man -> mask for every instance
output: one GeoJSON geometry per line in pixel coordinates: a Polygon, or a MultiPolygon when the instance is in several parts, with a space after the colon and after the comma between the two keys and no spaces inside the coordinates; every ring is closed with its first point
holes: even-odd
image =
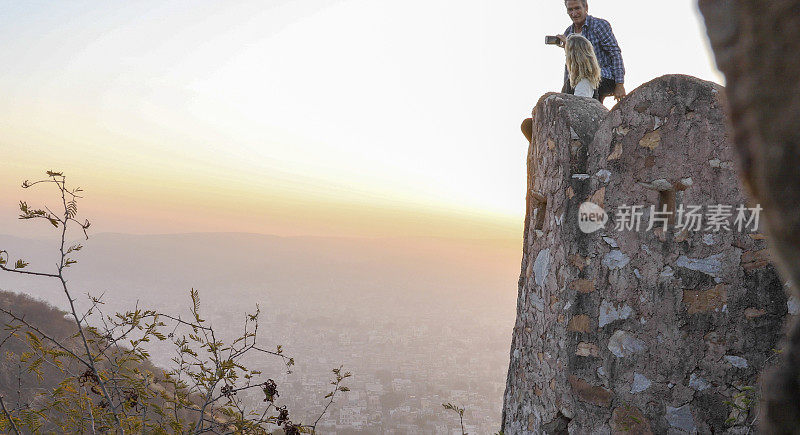
{"type": "MultiPolygon", "coordinates": [[[[567,28],[563,35],[558,35],[562,48],[569,34],[578,33],[585,37],[593,44],[596,56],[601,68],[601,80],[598,91],[599,95],[598,99],[602,102],[606,96],[613,95],[617,102],[626,95],[624,84],[624,77],[625,71],[620,48],[609,23],[605,20],[588,15],[588,7],[587,0],[565,0],[565,4],[568,14],[574,23],[567,28]]],[[[569,81],[569,77],[565,66],[564,85],[562,92],[573,93],[569,81]]]]}

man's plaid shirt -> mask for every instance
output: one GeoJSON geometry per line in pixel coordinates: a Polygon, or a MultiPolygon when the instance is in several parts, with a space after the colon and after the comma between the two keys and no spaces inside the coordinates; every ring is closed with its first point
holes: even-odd
{"type": "MultiPolygon", "coordinates": [[[[624,79],[625,71],[620,48],[608,21],[590,16],[587,16],[581,34],[593,44],[595,53],[598,61],[601,67],[601,73],[602,77],[612,79],[617,83],[624,83],[624,79]]],[[[573,26],[571,25],[566,30],[564,35],[567,36],[573,33],[573,26]]],[[[565,83],[569,80],[565,66],[565,83]]]]}

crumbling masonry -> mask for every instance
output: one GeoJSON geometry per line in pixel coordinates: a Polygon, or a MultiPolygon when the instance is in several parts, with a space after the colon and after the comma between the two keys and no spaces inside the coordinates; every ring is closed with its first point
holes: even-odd
{"type": "Polygon", "coordinates": [[[648,227],[651,205],[674,212],[678,207],[723,205],[751,207],[736,175],[735,155],[726,128],[723,108],[724,88],[689,76],[672,75],[659,78],[636,89],[610,112],[593,100],[562,94],[546,94],[533,111],[533,137],[528,155],[528,187],[522,268],[519,284],[518,304],[503,411],[503,433],[745,433],[756,418],[756,402],[760,395],[759,375],[778,354],[786,315],[797,311],[797,300],[787,297],[782,283],[770,261],[765,238],[760,232],[739,231],[730,219],[730,229],[710,230],[704,220],[700,231],[675,230],[675,214],[670,215],[668,229],[648,227]],[[602,230],[586,234],[578,227],[578,207],[587,200],[606,210],[611,218],[602,230]],[[615,211],[626,205],[643,205],[641,230],[617,229],[615,211]]]}

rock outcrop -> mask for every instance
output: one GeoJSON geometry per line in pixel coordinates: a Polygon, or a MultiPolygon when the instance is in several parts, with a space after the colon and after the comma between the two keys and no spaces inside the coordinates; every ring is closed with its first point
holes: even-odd
{"type": "Polygon", "coordinates": [[[563,94],[545,94],[534,109],[531,146],[529,150],[527,211],[517,311],[503,412],[503,433],[710,433],[746,431],[753,422],[759,395],[759,374],[775,356],[782,336],[784,318],[797,301],[788,299],[767,251],[765,236],[754,230],[755,204],[748,203],[737,177],[734,151],[725,126],[723,87],[691,77],[672,75],[659,78],[636,89],[610,112],[596,101],[563,94]],[[589,221],[587,211],[592,211],[600,223],[589,221]]]}
{"type": "MultiPolygon", "coordinates": [[[[764,206],[766,227],[775,259],[785,277],[795,284],[792,288],[796,296],[800,294],[800,236],[800,174],[800,129],[796,126],[800,111],[800,59],[797,55],[800,45],[800,0],[778,0],[767,2],[748,0],[698,0],[718,66],[725,75],[729,96],[728,110],[742,167],[741,175],[752,196],[764,206]]],[[[779,370],[771,377],[766,388],[762,429],[768,433],[796,433],[800,425],[800,322],[795,322],[789,335],[788,345],[780,357],[779,370]]]]}

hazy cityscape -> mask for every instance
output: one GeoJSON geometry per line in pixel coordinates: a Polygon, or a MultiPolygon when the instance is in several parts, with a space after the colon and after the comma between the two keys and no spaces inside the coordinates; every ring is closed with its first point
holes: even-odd
{"type": "MultiPolygon", "coordinates": [[[[206,234],[147,236],[100,234],[88,241],[71,273],[71,284],[82,293],[104,294],[105,312],[154,307],[165,313],[187,314],[189,303],[188,290],[193,287],[200,292],[202,311],[211,324],[230,336],[239,332],[245,314],[260,306],[261,343],[267,348],[281,343],[286,353],[297,361],[290,375],[279,359],[257,359],[251,362],[278,382],[281,404],[287,406],[295,420],[313,422],[324,406],[332,369],[341,365],[354,376],[346,382],[351,391],[338,397],[319,424],[320,433],[461,433],[458,416],[441,405],[450,402],[465,409],[465,429],[469,434],[498,432],[516,298],[517,250],[513,242],[416,239],[373,240],[363,239],[284,238],[241,234],[206,234]]],[[[33,280],[4,275],[0,288],[24,292],[63,307],[58,289],[46,280],[33,280]]],[[[47,267],[53,243],[46,240],[28,240],[3,236],[3,245],[29,259],[32,265],[47,267]]],[[[169,352],[152,352],[154,363],[168,368],[172,356],[169,352]]],[[[255,404],[264,397],[258,390],[250,397],[255,404]]]]}

